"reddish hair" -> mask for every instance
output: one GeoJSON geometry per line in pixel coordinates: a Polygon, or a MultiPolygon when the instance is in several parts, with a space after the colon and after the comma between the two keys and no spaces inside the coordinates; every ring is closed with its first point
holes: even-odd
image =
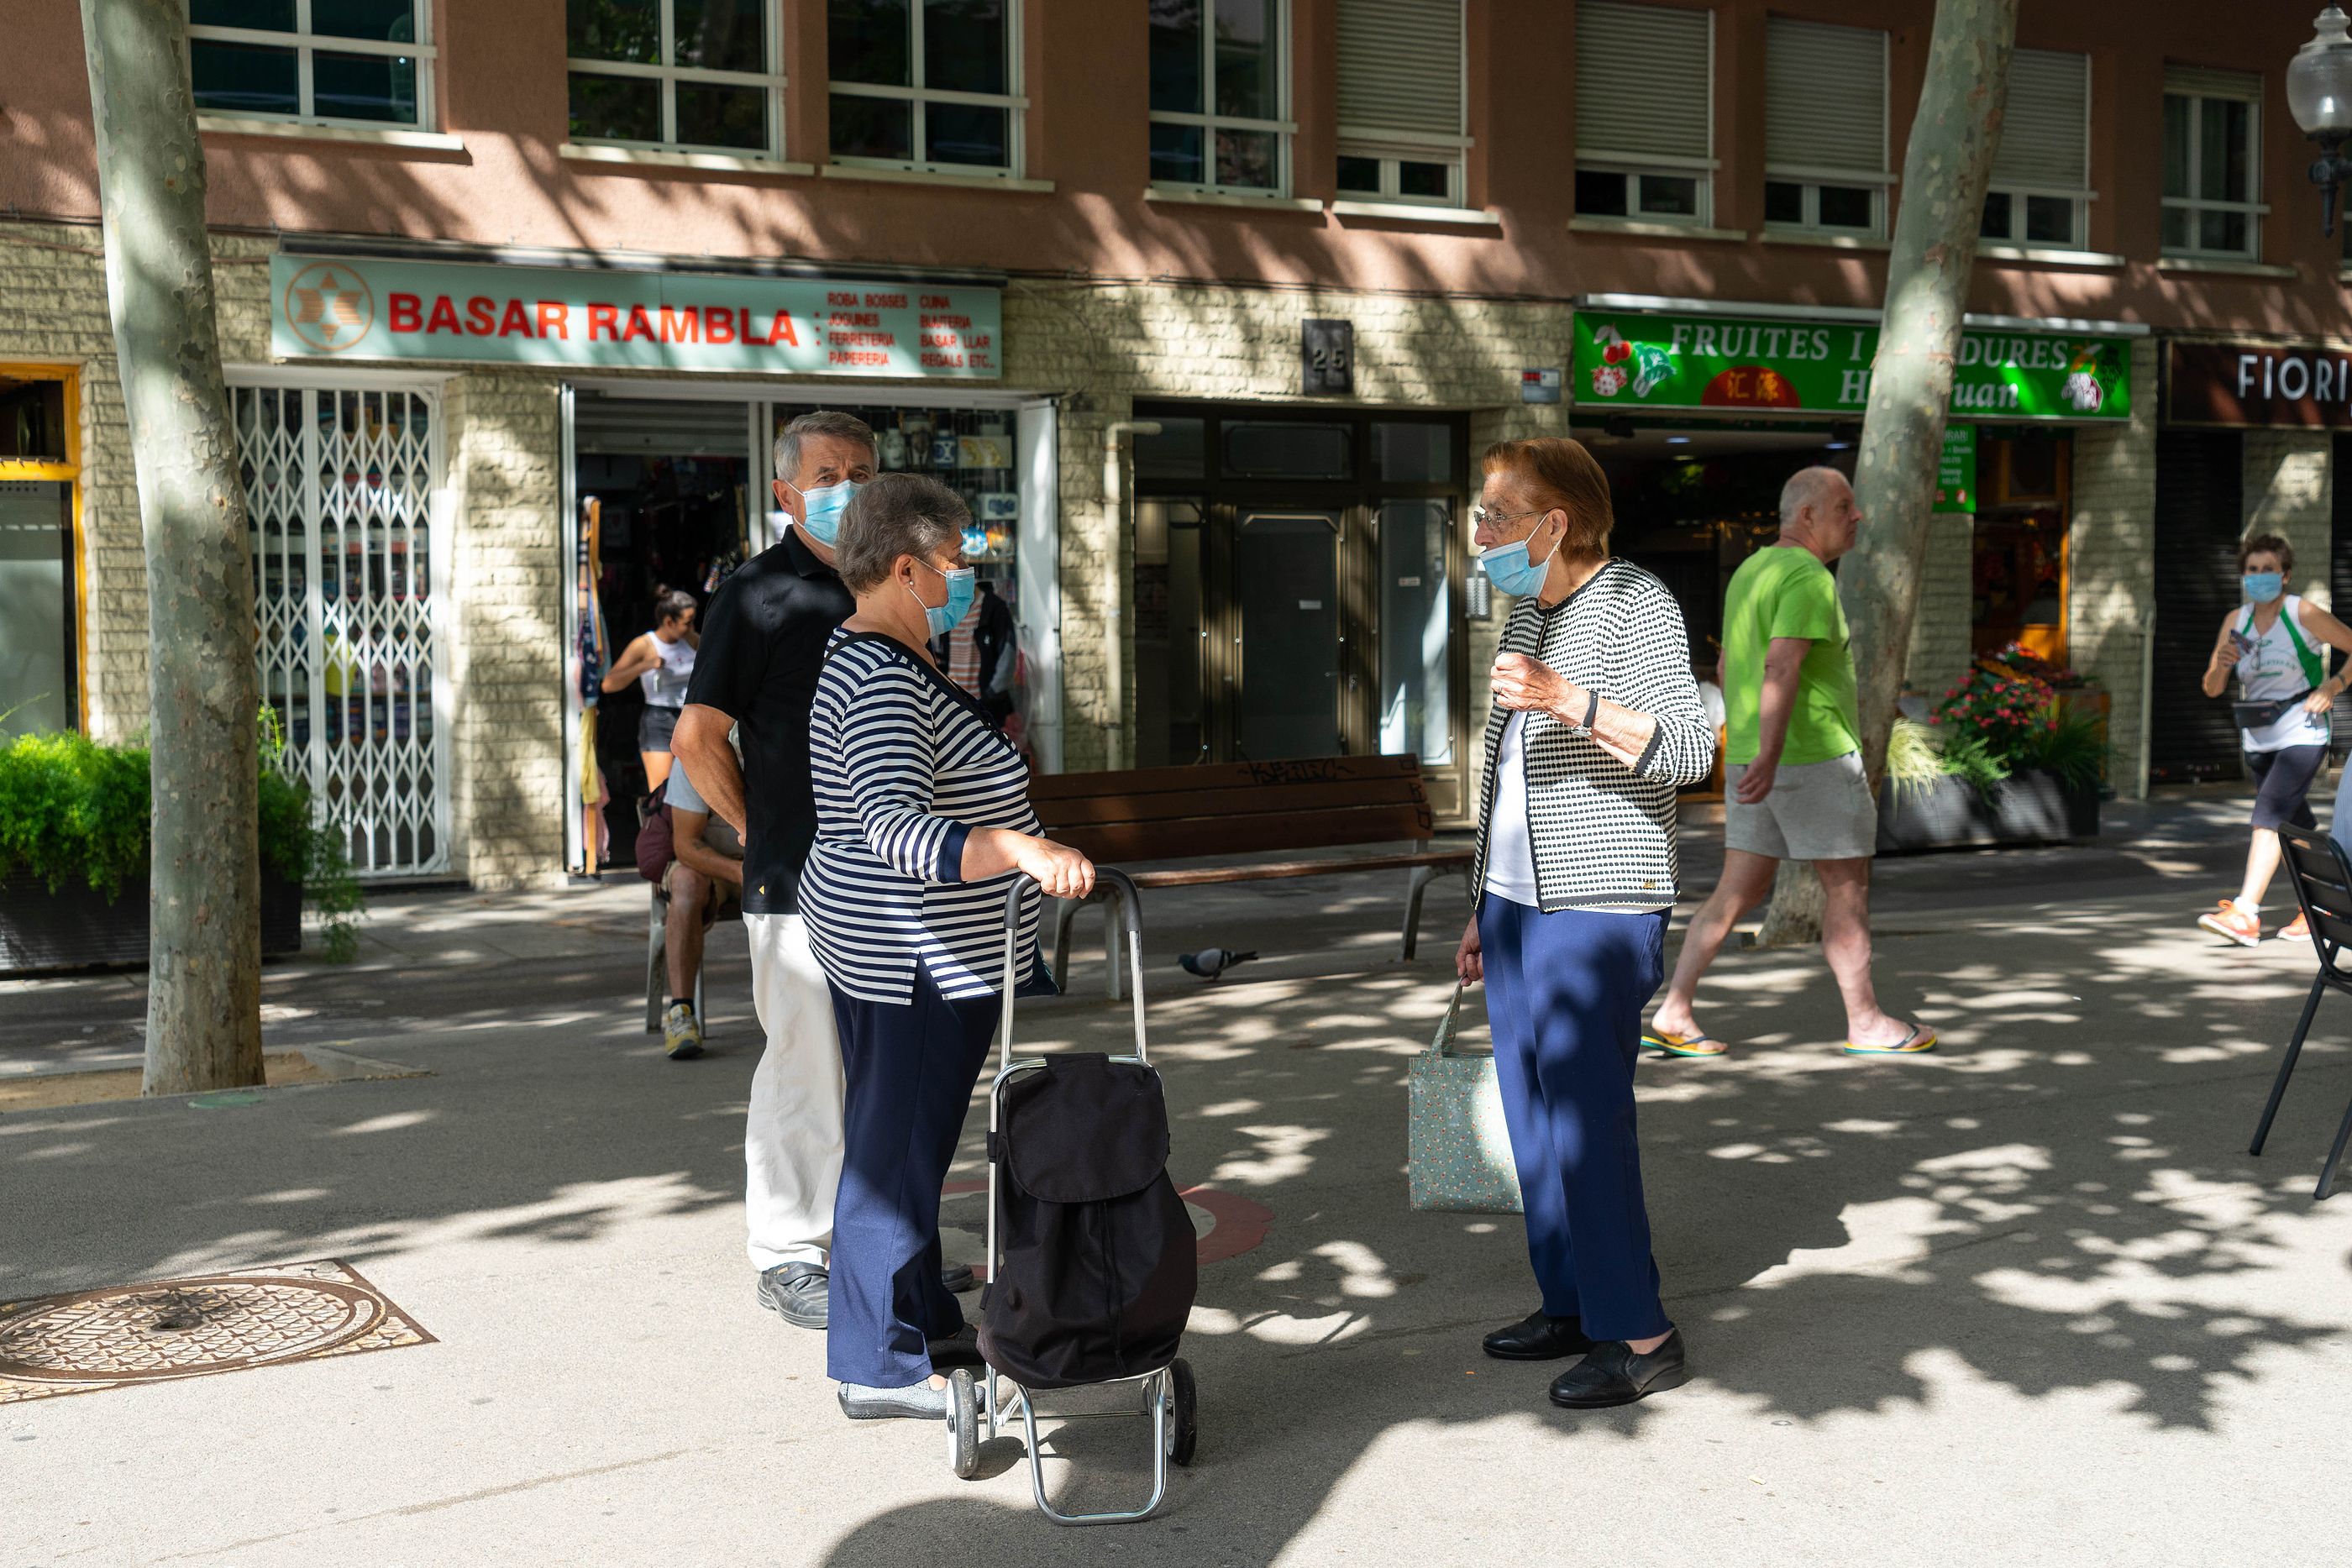
{"type": "Polygon", "coordinates": [[[1482,454],[1484,474],[1508,473],[1523,483],[1546,510],[1556,508],[1566,510],[1570,521],[1559,548],[1571,558],[1606,555],[1613,523],[1613,509],[1607,476],[1585,446],[1571,438],[1551,437],[1496,442],[1482,454]]]}

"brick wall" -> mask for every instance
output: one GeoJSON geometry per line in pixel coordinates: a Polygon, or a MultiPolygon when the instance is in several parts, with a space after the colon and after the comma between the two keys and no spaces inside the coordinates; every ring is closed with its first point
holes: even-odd
{"type": "Polygon", "coordinates": [[[562,881],[564,810],[576,793],[568,779],[562,742],[563,620],[562,600],[560,407],[556,383],[541,375],[476,371],[451,379],[443,406],[456,534],[453,604],[445,612],[455,729],[452,785],[457,865],[476,886],[551,885],[562,881]]]}
{"type": "Polygon", "coordinates": [[[1931,514],[1906,672],[1906,685],[1932,698],[1966,677],[1971,658],[1973,520],[1969,514],[1931,514]]]}
{"type": "Polygon", "coordinates": [[[2288,538],[2297,563],[2290,577],[2289,591],[2307,597],[2322,607],[2331,606],[2332,490],[2330,460],[2334,438],[2331,432],[2248,430],[2242,444],[2242,485],[2245,533],[2275,532],[2288,538]]]}
{"type": "Polygon", "coordinates": [[[2073,446],[2073,517],[2070,522],[2069,651],[2074,666],[2098,680],[2110,695],[2111,782],[2124,796],[2145,796],[2148,758],[2143,671],[2154,616],[2156,350],[2147,340],[2135,346],[2131,418],[2126,426],[2078,430],[2073,446]]]}

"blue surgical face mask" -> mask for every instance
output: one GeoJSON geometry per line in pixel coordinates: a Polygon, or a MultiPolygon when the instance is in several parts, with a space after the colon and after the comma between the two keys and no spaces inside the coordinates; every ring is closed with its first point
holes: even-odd
{"type": "Polygon", "coordinates": [[[1537,592],[1544,584],[1550,561],[1558,549],[1557,541],[1542,562],[1529,560],[1528,539],[1492,548],[1479,555],[1480,565],[1497,590],[1514,597],[1523,597],[1537,592]]]}
{"type": "Polygon", "coordinates": [[[803,514],[800,523],[813,538],[830,548],[837,542],[843,515],[851,499],[862,486],[856,481],[845,481],[801,491],[803,501],[803,514]]]}
{"type": "MultiPolygon", "coordinates": [[[[948,596],[944,604],[936,607],[923,604],[929,632],[932,638],[945,636],[962,620],[973,602],[977,589],[975,569],[962,568],[945,570],[932,567],[945,580],[948,596]]],[[[916,593],[910,583],[908,592],[916,593]]],[[[917,593],[919,605],[923,602],[917,593]]]]}
{"type": "Polygon", "coordinates": [[[2248,601],[2255,604],[2266,604],[2279,597],[2284,588],[2283,573],[2275,571],[2245,573],[2242,577],[2242,588],[2248,601]]]}

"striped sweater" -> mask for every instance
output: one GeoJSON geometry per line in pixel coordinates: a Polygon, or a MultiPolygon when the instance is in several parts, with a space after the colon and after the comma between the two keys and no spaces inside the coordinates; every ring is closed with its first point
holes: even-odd
{"type": "MultiPolygon", "coordinates": [[[[1677,897],[1676,788],[1709,777],[1717,741],[1697,694],[1683,619],[1674,597],[1654,576],[1614,558],[1568,598],[1547,610],[1531,595],[1515,602],[1501,635],[1500,651],[1531,655],[1603,700],[1654,717],[1656,727],[1648,748],[1632,768],[1548,712],[1528,713],[1522,733],[1532,851],[1541,909],[1606,906],[1656,907],[1677,897]]],[[[1496,706],[1489,715],[1474,888],[1483,899],[1500,747],[1511,713],[1496,706]]]]}
{"type": "MultiPolygon", "coordinates": [[[[919,962],[943,997],[973,998],[994,994],[1002,978],[1003,907],[1012,872],[972,883],[961,879],[964,841],[975,827],[996,827],[1035,835],[1041,826],[1027,800],[1028,770],[1015,749],[976,702],[888,636],[835,631],[814,700],[809,735],[817,833],[798,892],[814,953],[831,982],[848,996],[869,1001],[908,1003],[919,962]]],[[[1035,966],[1039,894],[1031,885],[1023,901],[1015,973],[1027,977],[1035,966]]]]}

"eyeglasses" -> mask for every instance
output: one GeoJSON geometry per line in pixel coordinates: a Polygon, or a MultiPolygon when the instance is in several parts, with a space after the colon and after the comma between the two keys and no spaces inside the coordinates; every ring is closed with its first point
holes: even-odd
{"type": "Polygon", "coordinates": [[[1501,514],[1491,512],[1482,505],[1473,507],[1472,518],[1475,528],[1517,520],[1531,517],[1539,517],[1546,515],[1552,508],[1539,508],[1515,514],[1501,514]]]}

